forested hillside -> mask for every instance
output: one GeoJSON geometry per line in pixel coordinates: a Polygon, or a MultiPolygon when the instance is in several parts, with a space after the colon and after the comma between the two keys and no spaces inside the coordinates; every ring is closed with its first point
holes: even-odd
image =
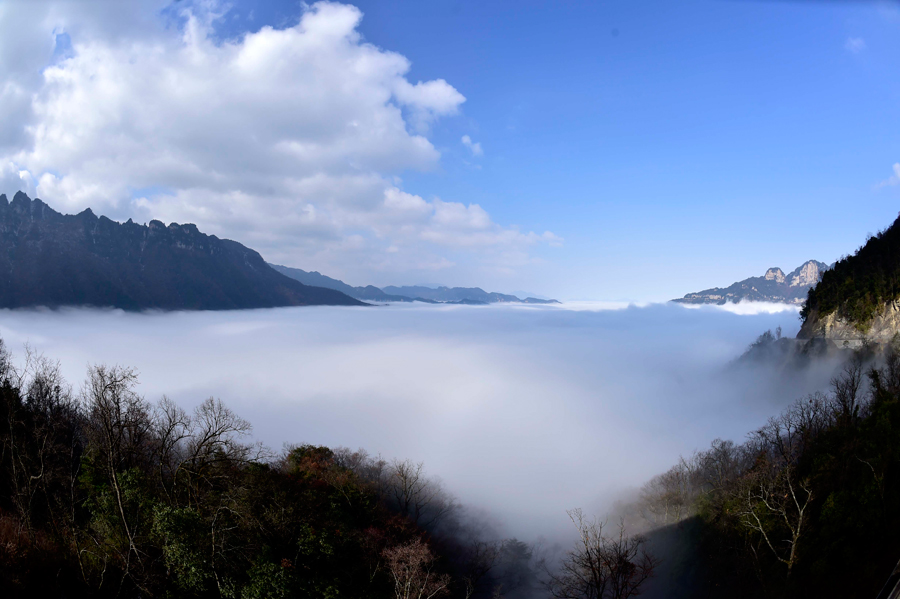
{"type": "Polygon", "coordinates": [[[865,329],[867,324],[883,305],[900,297],[900,216],[891,226],[868,239],[854,254],[838,260],[832,268],[824,273],[820,282],[809,290],[806,303],[800,314],[805,322],[812,318],[821,318],[835,312],[842,318],[849,320],[861,329],[865,329]]]}
{"type": "Polygon", "coordinates": [[[217,400],[208,399],[190,414],[165,398],[152,404],[135,392],[136,374],[126,368],[94,366],[77,395],[61,377],[56,362],[31,354],[17,367],[0,342],[0,597],[228,597],[253,598],[526,597],[535,587],[530,547],[514,539],[492,538],[483,525],[467,524],[457,500],[417,463],[376,459],[362,452],[300,444],[275,454],[249,440],[250,425],[217,400]]]}
{"type": "Polygon", "coordinates": [[[684,459],[644,487],[640,501],[630,507],[632,518],[651,523],[655,545],[665,547],[669,562],[654,597],[848,597],[875,598],[900,556],[900,473],[900,348],[894,346],[882,357],[863,351],[857,352],[832,384],[831,392],[803,397],[739,444],[716,439],[709,449],[684,459]]]}

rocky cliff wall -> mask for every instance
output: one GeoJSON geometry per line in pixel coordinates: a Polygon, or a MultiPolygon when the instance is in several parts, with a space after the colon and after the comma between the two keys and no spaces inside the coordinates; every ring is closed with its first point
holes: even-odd
{"type": "Polygon", "coordinates": [[[822,338],[837,341],[859,341],[866,340],[878,343],[885,343],[891,341],[900,330],[900,301],[893,301],[885,305],[866,326],[864,330],[845,319],[838,316],[836,311],[823,316],[815,312],[810,314],[797,336],[800,339],[822,338]]]}

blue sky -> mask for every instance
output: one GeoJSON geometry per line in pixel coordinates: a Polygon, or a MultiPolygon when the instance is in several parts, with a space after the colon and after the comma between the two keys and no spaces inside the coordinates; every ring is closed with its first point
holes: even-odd
{"type": "MultiPolygon", "coordinates": [[[[296,266],[342,277],[355,284],[447,283],[503,290],[524,289],[563,298],[660,300],[761,273],[770,265],[790,269],[811,258],[831,262],[892,221],[900,208],[900,189],[892,166],[900,160],[900,12],[894,3],[689,1],[685,2],[509,2],[381,1],[353,3],[364,13],[357,29],[364,41],[407,58],[411,65],[405,76],[410,83],[443,80],[465,98],[456,111],[433,117],[423,134],[440,156],[427,167],[388,166],[377,171],[403,192],[422,199],[481,206],[497,229],[552,234],[562,242],[524,241],[513,250],[469,244],[432,246],[392,243],[384,252],[434,255],[428,266],[386,260],[364,269],[350,253],[309,251],[267,240],[260,231],[232,236],[296,266]],[[484,151],[476,156],[461,140],[465,134],[484,151]]],[[[279,29],[295,26],[303,10],[299,3],[238,1],[212,22],[212,37],[219,45],[269,26],[279,29]]],[[[160,26],[183,33],[182,3],[155,11],[160,26]]],[[[149,196],[144,203],[110,203],[113,214],[155,205],[149,196]]],[[[344,246],[357,237],[346,225],[337,234],[344,246]]],[[[203,227],[202,210],[187,213],[203,227]]],[[[80,34],[69,26],[77,54],[80,34]]],[[[193,201],[188,193],[178,196],[181,206],[193,201]]],[[[403,106],[409,128],[413,108],[403,106]]]]}
{"type": "MultiPolygon", "coordinates": [[[[900,19],[876,4],[857,6],[837,3],[699,2],[530,3],[510,17],[511,4],[488,3],[491,12],[480,12],[474,3],[454,14],[453,3],[427,3],[430,10],[406,18],[408,7],[385,11],[363,4],[367,17],[362,31],[376,43],[389,43],[411,57],[424,78],[441,73],[468,97],[464,110],[486,151],[479,171],[448,163],[444,174],[408,180],[415,192],[470,198],[487,207],[499,220],[552,230],[565,239],[564,248],[547,250],[549,290],[599,297],[608,289],[627,298],[657,297],[657,283],[673,294],[682,279],[690,287],[726,283],[777,265],[790,269],[809,258],[831,261],[857,247],[866,234],[890,224],[900,209],[898,188],[873,189],[900,155],[900,19]],[[857,54],[845,48],[849,39],[863,39],[866,47],[857,54]]],[[[459,132],[447,130],[447,145],[459,132]]]]}
{"type": "MultiPolygon", "coordinates": [[[[867,234],[889,225],[900,210],[900,187],[875,189],[900,156],[900,13],[890,4],[714,1],[684,2],[356,2],[366,15],[360,29],[370,42],[400,52],[412,61],[411,79],[445,78],[467,97],[462,116],[438,126],[434,138],[445,149],[441,172],[404,175],[407,191],[478,203],[497,219],[531,229],[550,229],[565,239],[563,247],[543,250],[547,264],[534,284],[544,292],[607,299],[660,299],[684,289],[731,282],[778,264],[788,270],[811,258],[830,262],[857,247],[867,234]],[[457,141],[466,133],[484,146],[484,156],[476,160],[457,141]]],[[[237,4],[256,18],[243,26],[289,21],[296,2],[237,4]]]]}

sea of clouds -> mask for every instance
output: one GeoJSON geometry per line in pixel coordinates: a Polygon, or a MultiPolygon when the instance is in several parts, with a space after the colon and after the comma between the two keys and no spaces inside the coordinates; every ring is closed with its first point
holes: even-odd
{"type": "Polygon", "coordinates": [[[188,409],[210,396],[218,397],[254,424],[254,435],[277,451],[286,443],[309,443],[365,449],[374,454],[421,461],[466,505],[486,513],[502,533],[530,540],[553,534],[566,525],[566,510],[577,506],[602,515],[618,497],[674,463],[679,455],[705,448],[716,436],[738,441],[796,397],[825,386],[832,372],[828,364],[791,377],[765,366],[737,368],[729,366],[761,332],[781,326],[786,336],[800,328],[796,309],[770,305],[688,308],[676,305],[635,306],[583,302],[556,306],[438,306],[413,304],[355,308],[313,307],[221,312],[131,313],[98,310],[0,311],[0,335],[19,356],[24,344],[59,361],[68,380],[78,389],[89,363],[129,365],[140,371],[140,392],[153,401],[166,394],[188,409]]]}

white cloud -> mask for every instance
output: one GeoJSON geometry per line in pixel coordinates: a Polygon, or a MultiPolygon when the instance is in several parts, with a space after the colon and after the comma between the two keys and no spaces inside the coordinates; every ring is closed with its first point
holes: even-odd
{"type": "Polygon", "coordinates": [[[717,310],[729,312],[740,315],[774,314],[784,312],[800,312],[800,306],[781,303],[767,302],[742,301],[737,303],[729,302],[721,305],[707,304],[676,304],[685,309],[703,310],[712,311],[717,310]]]}
{"type": "Polygon", "coordinates": [[[866,46],[865,40],[861,38],[854,38],[852,37],[847,39],[843,47],[848,51],[852,53],[857,54],[865,50],[866,46]]]}
{"type": "Polygon", "coordinates": [[[882,188],[888,186],[894,186],[900,184],[900,163],[895,163],[892,168],[894,174],[887,179],[877,184],[875,188],[882,188]]]}
{"type": "MultiPolygon", "coordinates": [[[[78,211],[89,206],[112,217],[197,223],[203,230],[243,242],[262,251],[266,258],[335,272],[400,271],[420,264],[445,266],[466,257],[445,255],[442,248],[469,249],[469,260],[486,254],[474,249],[495,248],[498,255],[557,238],[497,225],[480,206],[426,199],[402,191],[397,176],[408,170],[436,169],[441,156],[427,136],[432,122],[458,113],[466,98],[444,79],[411,83],[406,77],[411,64],[404,56],[365,42],[357,30],[363,14],[353,6],[321,1],[305,9],[293,25],[282,29],[267,27],[223,42],[215,37],[214,26],[227,9],[214,2],[175,4],[155,0],[135,3],[102,3],[111,13],[96,9],[97,3],[55,2],[4,4],[0,11],[0,111],[17,116],[0,123],[0,181],[7,192],[24,187],[62,211],[78,211]],[[53,59],[55,36],[63,32],[71,38],[72,50],[68,57],[53,59]]],[[[482,150],[468,139],[473,155],[482,150]]]]}
{"type": "Polygon", "coordinates": [[[540,235],[533,232],[523,233],[516,227],[503,227],[493,222],[488,213],[478,204],[465,204],[457,202],[446,202],[438,198],[428,201],[395,188],[388,188],[384,196],[385,221],[397,237],[410,241],[423,240],[444,246],[461,248],[470,247],[485,247],[520,248],[540,242],[555,246],[562,244],[562,239],[548,231],[540,235]]]}
{"type": "Polygon", "coordinates": [[[475,156],[483,156],[483,150],[481,144],[477,142],[472,141],[469,135],[462,135],[461,141],[471,152],[475,156]]]}

